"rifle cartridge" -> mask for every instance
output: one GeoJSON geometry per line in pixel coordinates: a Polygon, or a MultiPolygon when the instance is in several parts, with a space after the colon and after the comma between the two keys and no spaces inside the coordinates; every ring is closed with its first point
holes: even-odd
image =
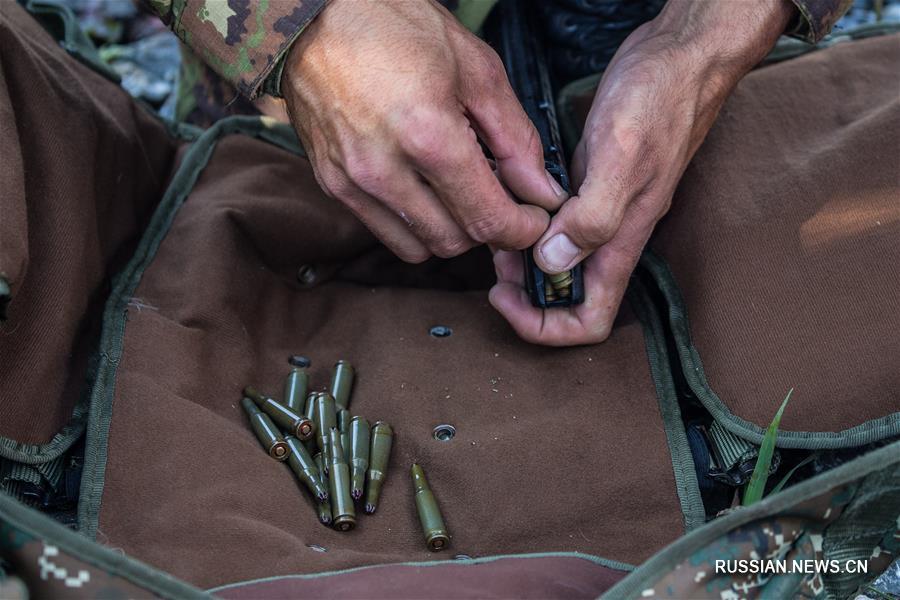
{"type": "MultiPolygon", "coordinates": [[[[332,512],[330,498],[323,502],[317,503],[318,516],[320,521],[323,525],[330,525],[332,521],[332,512]]],[[[322,452],[315,453],[314,460],[319,473],[320,481],[328,488],[330,484],[324,468],[324,460],[322,452]]]]}
{"type": "Polygon", "coordinates": [[[355,500],[360,500],[364,494],[365,481],[369,463],[370,443],[370,426],[367,420],[359,416],[354,416],[350,423],[350,431],[349,436],[350,444],[351,490],[351,497],[355,500]]]}
{"type": "Polygon", "coordinates": [[[351,415],[348,410],[344,409],[339,411],[337,415],[338,427],[341,438],[341,444],[344,451],[344,457],[346,462],[350,465],[350,429],[351,415]]]}
{"type": "Polygon", "coordinates": [[[377,508],[383,484],[386,477],[393,436],[393,430],[386,422],[377,421],[371,432],[369,463],[367,475],[367,482],[365,512],[372,515],[377,508]]]}
{"type": "Polygon", "coordinates": [[[332,504],[333,526],[340,531],[348,531],[354,528],[356,521],[355,509],[350,492],[350,475],[349,468],[344,458],[343,448],[341,446],[340,432],[336,427],[330,430],[329,443],[332,448],[329,473],[330,499],[332,504]]]}
{"type": "MultiPolygon", "coordinates": [[[[306,418],[314,422],[317,433],[319,430],[319,425],[316,419],[316,404],[317,392],[311,392],[307,395],[304,414],[306,418]]],[[[318,450],[318,444],[317,435],[315,435],[304,442],[311,455],[314,455],[318,450]]]]}
{"type": "Polygon", "coordinates": [[[330,391],[334,399],[337,410],[341,410],[348,409],[353,383],[355,372],[351,364],[344,360],[340,360],[335,364],[330,391]]]}
{"type": "Polygon", "coordinates": [[[286,460],[290,452],[290,448],[268,416],[263,413],[250,398],[244,397],[240,403],[249,417],[251,427],[255,435],[263,447],[271,457],[277,460],[282,461],[286,460]]]}
{"type": "Polygon", "coordinates": [[[285,441],[290,448],[291,452],[287,459],[288,464],[297,477],[309,490],[316,499],[320,502],[325,502],[328,498],[328,492],[327,488],[321,481],[318,468],[306,448],[298,439],[293,436],[286,436],[285,441]]]}
{"type": "Polygon", "coordinates": [[[326,473],[330,473],[331,457],[331,447],[328,442],[331,429],[336,427],[336,416],[334,399],[328,392],[321,392],[317,395],[316,402],[316,407],[317,443],[319,449],[323,454],[324,467],[326,473]]]}
{"type": "Polygon", "coordinates": [[[411,470],[416,506],[428,549],[435,552],[443,550],[449,546],[450,540],[449,535],[438,505],[421,466],[413,463],[411,470]]]}
{"type": "Polygon", "coordinates": [[[244,389],[244,394],[255,402],[263,412],[267,414],[281,429],[288,432],[301,440],[311,439],[315,432],[315,424],[304,416],[288,408],[274,399],[261,393],[250,385],[244,389]]]}
{"type": "Polygon", "coordinates": [[[283,404],[288,408],[298,414],[305,415],[305,405],[309,381],[309,376],[306,369],[294,367],[287,376],[285,380],[284,387],[283,404]]]}

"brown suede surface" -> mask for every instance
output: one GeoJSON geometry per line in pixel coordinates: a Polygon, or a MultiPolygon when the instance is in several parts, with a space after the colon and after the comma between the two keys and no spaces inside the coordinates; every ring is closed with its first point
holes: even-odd
{"type": "Polygon", "coordinates": [[[740,83],[681,182],[668,217],[658,227],[653,247],[670,265],[685,301],[694,341],[712,388],[735,415],[765,428],[789,388],[795,390],[781,422],[782,430],[839,431],[900,411],[900,82],[900,35],[845,44],[756,71],[740,83]]]}
{"type": "Polygon", "coordinates": [[[376,287],[334,279],[303,290],[294,276],[300,264],[345,260],[371,245],[371,238],[351,216],[317,190],[308,161],[241,135],[224,138],[134,293],[142,308],[129,310],[124,355],[118,373],[98,539],[202,587],[266,576],[314,572],[379,563],[430,560],[415,512],[408,469],[414,460],[424,465],[453,537],[452,549],[440,556],[462,553],[477,557],[521,552],[580,551],[637,563],[682,533],[682,520],[668,450],[639,324],[626,313],[609,342],[592,348],[554,349],[524,345],[488,304],[485,291],[454,292],[387,285],[376,287]],[[358,376],[351,405],[352,412],[391,423],[397,432],[391,470],[377,515],[358,517],[359,527],[349,534],[323,528],[287,467],[270,459],[259,446],[239,405],[241,387],[252,383],[278,396],[291,352],[313,358],[312,381],[318,388],[328,383],[330,368],[339,357],[354,363],[358,376]],[[440,423],[454,424],[458,432],[451,442],[434,441],[431,430],[440,423]],[[452,336],[438,339],[428,334],[434,324],[452,327],[452,336]]]}
{"type": "Polygon", "coordinates": [[[464,598],[505,599],[596,598],[625,576],[626,572],[613,569],[581,558],[554,556],[550,557],[506,558],[479,564],[453,562],[432,566],[392,565],[370,568],[309,579],[288,577],[248,583],[213,591],[217,597],[239,600],[309,598],[384,598],[417,600],[426,597],[447,599],[464,598]]]}
{"type": "Polygon", "coordinates": [[[0,435],[25,444],[46,444],[67,422],[85,382],[87,358],[98,329],[100,315],[107,293],[106,278],[119,270],[131,254],[138,236],[163,192],[175,146],[162,125],[135,104],[126,92],[66,55],[56,43],[16,2],[0,2],[0,245],[0,274],[10,282],[14,298],[8,308],[9,320],[0,326],[0,435]]]}

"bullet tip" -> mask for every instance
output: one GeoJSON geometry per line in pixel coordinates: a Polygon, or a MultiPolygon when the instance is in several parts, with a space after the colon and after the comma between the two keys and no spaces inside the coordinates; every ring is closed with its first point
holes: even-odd
{"type": "Polygon", "coordinates": [[[376,509],[376,505],[372,504],[366,504],[365,506],[365,510],[366,514],[372,514],[374,513],[376,509]]]}
{"type": "Polygon", "coordinates": [[[355,489],[351,490],[351,497],[355,500],[360,500],[363,494],[363,491],[359,489],[355,489]]]}

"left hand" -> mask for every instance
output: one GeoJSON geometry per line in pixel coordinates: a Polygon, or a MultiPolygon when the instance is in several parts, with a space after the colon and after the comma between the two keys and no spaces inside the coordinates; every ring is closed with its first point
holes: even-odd
{"type": "Polygon", "coordinates": [[[675,189],[685,169],[716,118],[718,111],[739,80],[770,50],[795,10],[789,0],[770,0],[743,3],[700,0],[671,0],[657,18],[639,28],[623,43],[600,82],[581,139],[573,155],[570,174],[576,194],[564,203],[535,247],[534,259],[546,273],[559,273],[584,260],[585,302],[575,308],[542,310],[532,306],[525,289],[521,254],[497,250],[494,260],[499,282],[490,291],[490,302],[527,342],[558,346],[597,343],[607,339],[632,272],[658,220],[667,212],[675,189]]]}

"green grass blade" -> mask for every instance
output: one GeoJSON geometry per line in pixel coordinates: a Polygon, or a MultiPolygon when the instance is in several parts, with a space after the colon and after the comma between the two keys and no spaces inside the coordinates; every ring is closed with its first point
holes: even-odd
{"type": "Polygon", "coordinates": [[[787,394],[783,402],[765,433],[763,441],[759,451],[756,464],[744,494],[743,505],[748,506],[761,500],[768,477],[768,473],[773,456],[778,429],[783,412],[793,392],[792,387],[787,394]]]}
{"type": "Polygon", "coordinates": [[[805,458],[792,468],[770,492],[769,495],[772,495],[782,490],[786,484],[797,470],[810,462],[818,456],[815,452],[805,458]]]}

